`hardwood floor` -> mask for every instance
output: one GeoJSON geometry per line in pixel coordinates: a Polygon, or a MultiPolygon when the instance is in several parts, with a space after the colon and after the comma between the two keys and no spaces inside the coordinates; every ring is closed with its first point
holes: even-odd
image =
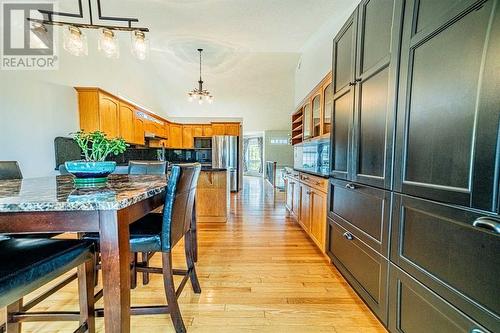
{"type": "MultiPolygon", "coordinates": [[[[387,332],[337,271],[319,251],[298,225],[286,215],[283,193],[278,193],[274,201],[271,188],[260,179],[248,177],[245,181],[243,191],[231,197],[231,207],[229,223],[199,224],[199,261],[197,267],[202,289],[201,295],[195,295],[187,285],[180,299],[180,306],[188,332],[321,332],[350,333],[387,332]]],[[[160,304],[166,302],[160,275],[152,275],[149,286],[143,286],[139,276],[138,287],[132,291],[132,304],[160,304]]],[[[132,332],[174,332],[170,319],[167,315],[132,317],[132,332]]],[[[41,305],[37,309],[64,310],[78,309],[76,283],[72,283],[41,305]]],[[[23,325],[23,332],[73,332],[77,323],[68,322],[64,323],[28,323],[23,325]]],[[[179,266],[184,267],[183,245],[179,244],[174,252],[174,262],[179,266]]],[[[97,319],[98,332],[103,332],[103,319],[97,319]]],[[[159,256],[155,256],[153,263],[160,265],[159,256]]]]}

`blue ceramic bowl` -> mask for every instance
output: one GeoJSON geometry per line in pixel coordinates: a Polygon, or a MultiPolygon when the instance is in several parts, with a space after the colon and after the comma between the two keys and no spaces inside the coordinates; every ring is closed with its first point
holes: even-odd
{"type": "Polygon", "coordinates": [[[65,166],[68,172],[74,175],[78,179],[91,179],[105,181],[107,180],[107,176],[115,170],[116,166],[116,162],[112,161],[95,162],[79,161],[69,161],[65,162],[65,166]]]}

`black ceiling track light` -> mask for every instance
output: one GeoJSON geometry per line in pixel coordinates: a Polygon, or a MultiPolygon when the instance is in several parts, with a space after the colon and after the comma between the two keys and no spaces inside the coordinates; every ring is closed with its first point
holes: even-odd
{"type": "Polygon", "coordinates": [[[93,0],[88,0],[89,23],[80,23],[68,22],[61,20],[55,20],[54,17],[58,17],[84,18],[83,7],[83,0],[78,0],[78,13],[59,12],[39,9],[39,12],[43,15],[43,19],[31,18],[27,19],[32,22],[32,31],[37,35],[41,35],[47,32],[46,25],[62,26],[67,28],[64,32],[64,49],[75,56],[87,55],[88,51],[87,40],[81,29],[102,29],[102,34],[99,39],[98,48],[107,58],[119,58],[119,47],[114,31],[128,32],[132,32],[132,54],[143,61],[147,56],[149,49],[148,41],[145,34],[149,29],[145,27],[133,27],[132,24],[140,21],[136,18],[132,18],[109,16],[103,15],[102,11],[101,0],[94,0],[97,4],[97,15],[99,21],[110,21],[126,23],[126,26],[97,24],[94,23],[94,12],[92,4],[93,0]]]}

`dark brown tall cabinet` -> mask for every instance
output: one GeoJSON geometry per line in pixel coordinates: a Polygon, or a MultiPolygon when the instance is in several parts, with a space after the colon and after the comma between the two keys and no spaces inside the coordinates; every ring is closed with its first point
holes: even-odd
{"type": "Polygon", "coordinates": [[[499,215],[500,147],[500,0],[364,0],[333,41],[333,74],[334,97],[332,119],[332,165],[329,194],[327,251],[334,263],[358,293],[391,332],[411,333],[500,332],[500,219],[499,215]]]}

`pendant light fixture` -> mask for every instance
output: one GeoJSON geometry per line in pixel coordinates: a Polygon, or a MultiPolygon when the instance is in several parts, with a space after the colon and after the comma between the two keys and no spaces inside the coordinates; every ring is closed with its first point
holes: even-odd
{"type": "Polygon", "coordinates": [[[113,58],[115,59],[119,57],[119,45],[115,35],[113,31],[109,29],[104,28],[100,37],[98,41],[98,50],[103,53],[105,57],[109,58],[113,58]]]}
{"type": "Polygon", "coordinates": [[[193,100],[197,100],[200,105],[205,101],[212,105],[214,98],[210,93],[208,90],[203,90],[203,85],[204,81],[202,79],[202,53],[203,49],[198,49],[200,62],[200,77],[198,83],[198,88],[192,90],[192,91],[188,93],[188,99],[191,103],[193,100]]]}
{"type": "Polygon", "coordinates": [[[140,21],[136,18],[127,18],[106,16],[102,15],[101,0],[96,0],[97,6],[97,11],[92,8],[93,1],[88,1],[89,23],[77,23],[54,20],[54,16],[77,18],[84,19],[83,0],[78,0],[79,6],[79,13],[71,13],[57,12],[45,10],[39,10],[45,19],[27,18],[33,23],[31,30],[38,36],[42,36],[43,40],[43,34],[47,34],[47,30],[43,31],[44,25],[59,26],[64,26],[64,36],[63,47],[66,51],[75,56],[83,56],[88,54],[88,46],[86,37],[82,30],[85,29],[97,29],[102,30],[98,40],[98,50],[105,56],[109,58],[118,58],[120,53],[120,49],[116,34],[116,32],[131,32],[131,51],[134,56],[140,60],[146,59],[149,51],[149,44],[146,38],[146,32],[150,32],[148,28],[138,27],[133,27],[131,23],[140,21]],[[99,21],[125,22],[127,26],[105,25],[94,24],[94,20],[93,13],[97,12],[99,21]]]}
{"type": "Polygon", "coordinates": [[[88,54],[88,46],[86,37],[79,28],[72,26],[68,26],[63,33],[64,36],[63,47],[67,52],[75,56],[83,56],[88,54]]]}
{"type": "Polygon", "coordinates": [[[131,51],[134,56],[140,60],[144,60],[148,57],[149,51],[149,41],[146,37],[145,33],[137,30],[132,33],[132,46],[131,51]]]}

